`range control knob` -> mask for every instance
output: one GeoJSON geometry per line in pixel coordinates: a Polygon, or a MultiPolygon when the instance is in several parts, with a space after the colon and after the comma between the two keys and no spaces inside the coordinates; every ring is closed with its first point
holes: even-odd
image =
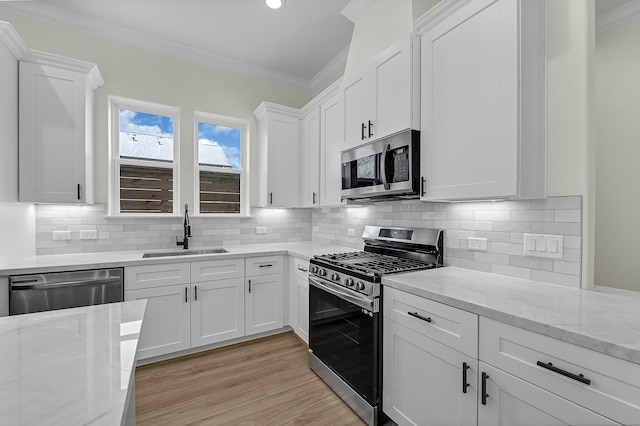
{"type": "Polygon", "coordinates": [[[311,272],[313,273],[317,273],[318,271],[318,267],[314,265],[314,266],[311,267],[311,272]]]}
{"type": "Polygon", "coordinates": [[[347,278],[345,281],[346,286],[353,287],[354,285],[354,280],[351,278],[347,278]]]}
{"type": "Polygon", "coordinates": [[[324,269],[320,269],[319,267],[318,274],[320,276],[326,276],[327,274],[326,270],[324,269]]]}
{"type": "Polygon", "coordinates": [[[362,281],[358,281],[356,287],[357,290],[361,291],[365,289],[365,285],[362,281]]]}
{"type": "Polygon", "coordinates": [[[340,276],[336,273],[333,273],[331,276],[331,280],[334,281],[339,281],[340,276]]]}

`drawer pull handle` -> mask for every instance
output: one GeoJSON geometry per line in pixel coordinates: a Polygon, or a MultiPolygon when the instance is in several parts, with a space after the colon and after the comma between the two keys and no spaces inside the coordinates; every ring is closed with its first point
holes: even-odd
{"type": "Polygon", "coordinates": [[[308,269],[305,269],[302,265],[298,265],[297,268],[299,270],[303,272],[308,272],[308,269]]]}
{"type": "Polygon", "coordinates": [[[185,302],[186,304],[189,300],[188,299],[188,287],[185,287],[185,302]]]}
{"type": "Polygon", "coordinates": [[[194,296],[196,302],[198,299],[198,287],[196,286],[194,286],[194,296]]]}
{"type": "Polygon", "coordinates": [[[585,378],[583,374],[579,374],[577,375],[566,371],[552,365],[552,363],[544,363],[540,361],[537,361],[537,365],[544,368],[564,376],[588,385],[591,383],[590,379],[585,378]]]}
{"type": "Polygon", "coordinates": [[[248,291],[250,294],[252,290],[251,287],[251,279],[249,279],[248,282],[248,291]]]}
{"type": "Polygon", "coordinates": [[[408,315],[430,323],[432,322],[432,319],[429,317],[425,317],[421,315],[416,312],[408,312],[408,315]]]}
{"type": "Polygon", "coordinates": [[[486,391],[487,380],[489,376],[486,372],[482,372],[481,377],[481,401],[482,405],[486,405],[486,401],[489,396],[486,391]]]}
{"type": "Polygon", "coordinates": [[[259,268],[272,267],[273,267],[273,264],[262,264],[264,265],[259,265],[259,268]]]}
{"type": "Polygon", "coordinates": [[[467,393],[467,389],[470,385],[467,381],[467,370],[471,367],[465,362],[463,362],[462,367],[463,371],[462,378],[462,392],[466,394],[467,393]]]}

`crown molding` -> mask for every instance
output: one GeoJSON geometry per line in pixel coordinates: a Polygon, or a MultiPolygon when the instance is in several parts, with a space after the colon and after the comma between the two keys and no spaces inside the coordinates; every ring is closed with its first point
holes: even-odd
{"type": "Polygon", "coordinates": [[[347,5],[342,11],[341,14],[351,21],[355,23],[377,0],[351,0],[347,5]]]}
{"type": "Polygon", "coordinates": [[[328,64],[317,74],[310,80],[311,91],[314,92],[333,78],[337,74],[340,72],[344,73],[347,61],[350,45],[349,45],[341,52],[328,64]]]}
{"type": "Polygon", "coordinates": [[[43,65],[49,65],[81,73],[87,75],[88,82],[93,90],[104,85],[104,81],[98,67],[95,63],[74,59],[46,52],[31,50],[30,52],[23,60],[27,62],[32,62],[43,65]]]}
{"type": "Polygon", "coordinates": [[[306,115],[315,108],[319,108],[326,100],[338,94],[340,85],[342,81],[343,77],[341,77],[335,81],[329,86],[302,107],[300,108],[300,112],[302,116],[306,115]]]}
{"type": "Polygon", "coordinates": [[[32,52],[27,45],[10,23],[2,21],[0,21],[0,43],[4,44],[12,55],[16,57],[16,59],[21,60],[28,56],[32,52]]]}
{"type": "Polygon", "coordinates": [[[92,34],[123,43],[219,69],[311,91],[310,80],[275,71],[218,55],[188,46],[145,34],[137,31],[91,18],[75,13],[64,11],[48,3],[20,1],[21,2],[0,2],[0,10],[37,19],[72,29],[92,34]]]}
{"type": "Polygon", "coordinates": [[[640,16],[640,2],[630,2],[597,17],[595,27],[597,33],[610,29],[634,19],[640,16]]]}
{"type": "Polygon", "coordinates": [[[254,116],[260,121],[267,113],[276,113],[290,116],[294,118],[301,119],[300,109],[287,106],[265,101],[262,101],[258,106],[253,112],[254,116]]]}
{"type": "Polygon", "coordinates": [[[414,23],[416,34],[422,35],[456,11],[471,1],[472,0],[442,0],[417,19],[416,19],[414,23]]]}

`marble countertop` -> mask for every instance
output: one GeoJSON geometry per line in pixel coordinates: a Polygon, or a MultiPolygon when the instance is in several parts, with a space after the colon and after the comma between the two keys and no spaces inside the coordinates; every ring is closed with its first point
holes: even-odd
{"type": "Polygon", "coordinates": [[[229,253],[163,257],[149,258],[142,258],[143,253],[156,251],[160,252],[168,250],[126,251],[103,252],[59,255],[52,255],[34,256],[15,261],[0,263],[0,275],[14,275],[34,273],[49,272],[129,266],[173,263],[234,257],[248,257],[265,255],[288,254],[303,258],[309,259],[318,254],[327,254],[355,250],[351,248],[324,244],[319,244],[308,241],[307,242],[264,244],[260,244],[232,247],[224,247],[229,253]]]}
{"type": "Polygon", "coordinates": [[[383,277],[382,284],[503,322],[636,363],[640,364],[640,293],[599,287],[589,291],[452,267],[435,269],[383,277]]]}
{"type": "Polygon", "coordinates": [[[68,309],[0,318],[0,423],[8,425],[118,425],[122,423],[127,413],[130,392],[135,391],[133,387],[137,346],[147,300],[134,301],[68,309]]]}

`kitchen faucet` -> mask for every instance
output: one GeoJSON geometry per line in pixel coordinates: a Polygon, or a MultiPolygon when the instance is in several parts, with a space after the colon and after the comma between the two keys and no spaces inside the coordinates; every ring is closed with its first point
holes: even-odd
{"type": "Polygon", "coordinates": [[[183,241],[177,241],[177,246],[182,246],[185,250],[189,248],[188,239],[188,238],[192,237],[191,232],[191,228],[189,220],[188,211],[188,204],[185,204],[185,213],[183,225],[184,231],[184,236],[183,241]]]}

